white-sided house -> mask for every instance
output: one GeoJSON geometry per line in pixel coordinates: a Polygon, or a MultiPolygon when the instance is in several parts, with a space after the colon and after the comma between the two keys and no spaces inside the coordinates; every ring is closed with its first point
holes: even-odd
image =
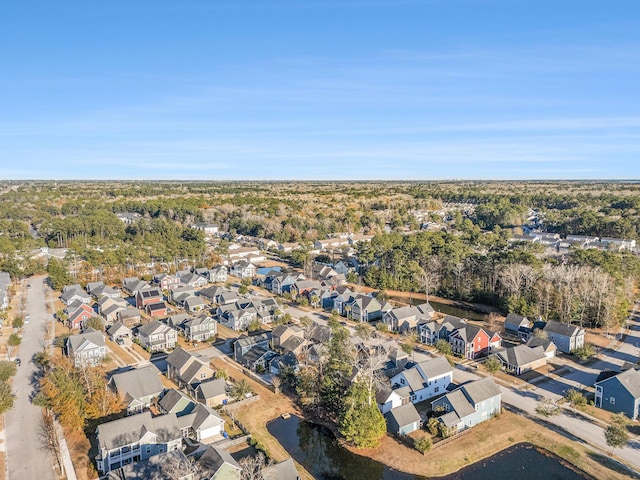
{"type": "Polygon", "coordinates": [[[188,436],[199,442],[205,442],[216,436],[221,435],[224,431],[225,421],[211,408],[201,403],[197,403],[191,413],[179,417],[178,421],[183,432],[188,436]]]}
{"type": "Polygon", "coordinates": [[[201,342],[209,340],[211,338],[216,336],[217,332],[217,322],[210,316],[205,313],[203,313],[198,316],[190,319],[184,322],[183,326],[185,338],[192,342],[201,342]]]}
{"type": "Polygon", "coordinates": [[[105,339],[103,333],[88,327],[83,333],[76,335],[69,336],[66,340],[65,344],[67,356],[73,358],[75,366],[90,365],[95,365],[102,361],[106,355],[105,339]]]}
{"type": "Polygon", "coordinates": [[[241,260],[232,265],[230,273],[231,275],[242,279],[255,277],[256,273],[256,267],[250,262],[245,261],[241,260]]]}
{"type": "Polygon", "coordinates": [[[175,414],[171,414],[152,417],[149,411],[138,415],[100,424],[96,430],[98,449],[96,460],[98,470],[104,474],[125,465],[147,459],[156,455],[177,449],[182,445],[183,432],[175,414]]]}
{"type": "Polygon", "coordinates": [[[177,331],[168,326],[156,320],[154,320],[138,328],[138,338],[141,346],[151,352],[154,352],[171,349],[175,347],[177,340],[177,331]]]}
{"type": "Polygon", "coordinates": [[[226,266],[219,266],[209,270],[209,278],[210,282],[215,283],[223,283],[227,281],[228,274],[228,270],[226,266]]]}
{"type": "Polygon", "coordinates": [[[417,403],[428,399],[446,392],[446,390],[452,380],[453,374],[453,368],[444,356],[441,356],[422,362],[416,364],[410,368],[406,369],[392,377],[390,381],[393,389],[408,387],[410,388],[410,399],[412,403],[417,403]]]}
{"type": "Polygon", "coordinates": [[[401,388],[393,389],[385,387],[378,388],[376,391],[376,400],[379,408],[382,414],[385,414],[394,408],[410,402],[411,391],[410,387],[406,386],[401,388]]]}

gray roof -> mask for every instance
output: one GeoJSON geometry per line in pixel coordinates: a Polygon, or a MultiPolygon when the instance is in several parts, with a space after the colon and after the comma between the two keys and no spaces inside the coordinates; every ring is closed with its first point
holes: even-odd
{"type": "Polygon", "coordinates": [[[557,350],[555,344],[549,339],[541,338],[533,336],[526,342],[526,345],[533,348],[541,346],[546,352],[551,346],[553,350],[557,350]]]}
{"type": "Polygon", "coordinates": [[[62,300],[65,304],[70,302],[72,298],[77,297],[81,298],[84,300],[89,300],[91,299],[90,295],[85,292],[81,290],[71,290],[64,293],[60,296],[61,302],[62,300]]]}
{"type": "Polygon", "coordinates": [[[220,379],[210,380],[200,383],[197,389],[200,391],[202,398],[206,399],[221,395],[226,393],[226,386],[227,384],[225,378],[218,378],[220,379]]]}
{"type": "Polygon", "coordinates": [[[140,414],[130,416],[102,424],[97,427],[97,436],[99,447],[110,450],[137,442],[148,432],[156,433],[162,443],[174,439],[178,439],[182,437],[176,415],[172,414],[163,415],[156,417],[152,417],[150,412],[147,411],[140,414]]]}
{"type": "Polygon", "coordinates": [[[87,328],[83,333],[75,335],[70,336],[67,338],[67,342],[68,348],[70,347],[73,352],[90,343],[91,343],[99,347],[105,346],[105,340],[104,335],[100,332],[91,328],[87,328]]]}
{"type": "Polygon", "coordinates": [[[193,410],[196,404],[190,397],[178,390],[174,389],[169,389],[158,403],[163,410],[170,413],[176,413],[177,415],[189,413],[193,410]]]}
{"type": "Polygon", "coordinates": [[[554,333],[562,336],[571,337],[578,335],[582,330],[580,327],[573,325],[569,325],[561,323],[557,321],[548,321],[542,330],[549,333],[554,333]]]}
{"type": "Polygon", "coordinates": [[[636,399],[640,398],[640,371],[632,368],[625,371],[605,380],[598,382],[600,384],[614,380],[619,382],[631,395],[632,397],[636,399]]]}
{"type": "Polygon", "coordinates": [[[112,326],[108,328],[107,333],[111,336],[126,335],[131,334],[131,329],[125,326],[120,322],[115,322],[112,326]]]}
{"type": "Polygon", "coordinates": [[[228,451],[211,446],[209,446],[201,457],[196,461],[202,470],[211,476],[219,470],[225,463],[239,470],[242,469],[228,451]]]}
{"type": "Polygon", "coordinates": [[[406,370],[402,372],[404,375],[411,389],[415,392],[421,390],[424,386],[424,380],[422,376],[415,366],[411,368],[406,370]]]}
{"type": "Polygon", "coordinates": [[[409,402],[409,403],[396,407],[395,407],[386,414],[393,417],[400,428],[422,420],[414,405],[409,402]]]}
{"type": "Polygon", "coordinates": [[[543,349],[538,347],[532,347],[525,345],[517,345],[517,346],[504,349],[496,354],[500,359],[504,363],[518,367],[522,367],[545,358],[543,349]]]}
{"type": "Polygon", "coordinates": [[[174,468],[184,466],[184,471],[188,471],[190,461],[180,449],[176,449],[153,456],[145,460],[134,462],[117,469],[109,472],[105,480],[147,480],[161,478],[169,478],[174,468]],[[168,466],[168,471],[164,470],[168,466]]]}
{"type": "Polygon", "coordinates": [[[182,369],[188,362],[195,360],[199,360],[197,356],[185,350],[180,347],[177,347],[167,356],[166,360],[167,364],[174,366],[178,369],[182,369]]]}
{"type": "Polygon", "coordinates": [[[454,410],[460,418],[463,418],[474,413],[475,411],[475,407],[469,400],[461,389],[457,389],[447,394],[446,397],[449,402],[452,406],[454,410]]]}
{"type": "Polygon", "coordinates": [[[128,395],[132,400],[151,395],[157,395],[164,390],[160,377],[160,371],[152,364],[147,366],[112,375],[110,382],[113,382],[118,393],[122,396],[128,395]]]}
{"type": "Polygon", "coordinates": [[[432,359],[419,363],[418,365],[429,379],[448,373],[453,371],[453,368],[445,356],[439,356],[432,359]]]}
{"type": "Polygon", "coordinates": [[[501,389],[495,382],[492,377],[486,377],[479,380],[473,381],[461,386],[473,403],[476,404],[501,394],[501,389]]]}
{"type": "Polygon", "coordinates": [[[157,332],[165,332],[173,329],[167,325],[163,324],[156,320],[152,320],[152,321],[138,328],[138,333],[147,336],[151,335],[157,332]]]}
{"type": "Polygon", "coordinates": [[[282,462],[268,466],[263,468],[262,473],[264,480],[298,480],[300,476],[291,457],[282,462]]]}

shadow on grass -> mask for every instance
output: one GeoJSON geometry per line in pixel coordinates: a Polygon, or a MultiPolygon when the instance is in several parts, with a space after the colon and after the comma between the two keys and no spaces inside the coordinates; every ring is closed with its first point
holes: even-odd
{"type": "Polygon", "coordinates": [[[621,463],[604,454],[599,453],[591,451],[587,453],[591,459],[604,466],[619,473],[623,474],[635,479],[640,479],[640,475],[633,470],[621,463]]]}

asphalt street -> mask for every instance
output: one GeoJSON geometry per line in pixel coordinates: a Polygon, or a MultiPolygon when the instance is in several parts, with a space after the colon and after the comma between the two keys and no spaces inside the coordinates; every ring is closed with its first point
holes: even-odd
{"type": "Polygon", "coordinates": [[[42,443],[39,434],[42,416],[40,408],[31,404],[30,399],[33,389],[32,378],[37,370],[31,359],[34,354],[42,349],[45,336],[45,325],[51,316],[46,310],[45,291],[41,278],[31,280],[31,289],[26,289],[26,281],[20,288],[27,297],[25,314],[29,314],[32,318],[23,328],[21,344],[17,353],[13,353],[13,358],[19,357],[22,363],[13,381],[13,388],[15,396],[14,407],[5,414],[5,431],[7,448],[8,480],[22,480],[26,479],[53,480],[57,479],[53,469],[53,460],[49,453],[40,447],[42,443]]]}

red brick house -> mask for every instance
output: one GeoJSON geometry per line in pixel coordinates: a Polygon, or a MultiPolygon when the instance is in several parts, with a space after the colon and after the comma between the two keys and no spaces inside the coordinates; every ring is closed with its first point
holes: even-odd
{"type": "Polygon", "coordinates": [[[499,334],[490,331],[474,325],[466,325],[453,331],[449,337],[449,342],[453,353],[468,359],[474,359],[485,356],[497,348],[501,346],[501,338],[499,334]]]}

